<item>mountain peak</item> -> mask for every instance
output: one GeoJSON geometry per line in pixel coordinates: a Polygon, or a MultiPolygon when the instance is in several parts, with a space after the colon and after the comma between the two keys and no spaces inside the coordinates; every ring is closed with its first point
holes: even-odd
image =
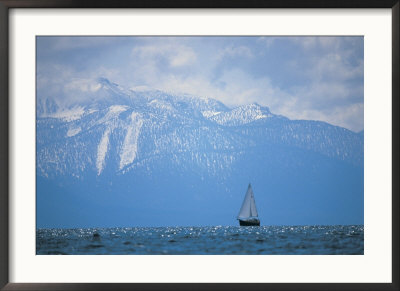
{"type": "Polygon", "coordinates": [[[271,113],[268,107],[263,107],[256,103],[252,103],[250,104],[242,105],[235,108],[229,111],[218,114],[214,114],[208,118],[221,125],[230,126],[235,126],[247,124],[258,120],[262,120],[270,118],[275,117],[275,115],[271,113]]]}
{"type": "Polygon", "coordinates": [[[265,113],[271,114],[269,107],[260,105],[256,102],[252,103],[240,106],[239,107],[244,109],[247,110],[259,110],[265,113]]]}
{"type": "Polygon", "coordinates": [[[106,78],[104,77],[99,77],[94,80],[100,84],[105,85],[115,85],[117,84],[113,83],[106,78]]]}

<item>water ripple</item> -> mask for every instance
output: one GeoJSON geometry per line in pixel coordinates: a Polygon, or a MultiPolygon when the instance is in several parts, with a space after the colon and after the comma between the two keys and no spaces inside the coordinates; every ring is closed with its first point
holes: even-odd
{"type": "Polygon", "coordinates": [[[170,254],[177,255],[181,254],[192,255],[200,254],[231,255],[261,254],[266,255],[301,255],[305,254],[328,255],[340,254],[355,255],[362,255],[364,251],[364,227],[359,225],[335,226],[316,226],[272,226],[250,227],[217,226],[201,227],[145,227],[123,228],[93,228],[61,229],[38,229],[36,233],[37,242],[36,251],[38,255],[94,255],[98,254],[107,255],[118,255],[135,254],[147,255],[170,254]]]}

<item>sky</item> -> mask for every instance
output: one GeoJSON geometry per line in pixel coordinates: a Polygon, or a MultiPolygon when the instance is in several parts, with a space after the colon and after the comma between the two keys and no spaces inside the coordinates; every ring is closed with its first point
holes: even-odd
{"type": "Polygon", "coordinates": [[[292,119],[320,120],[358,132],[364,129],[364,37],[261,37],[257,36],[245,37],[105,37],[49,37],[37,37],[37,88],[38,98],[51,98],[65,105],[72,105],[76,100],[76,92],[81,91],[80,98],[85,98],[85,92],[98,90],[93,80],[103,77],[126,88],[137,90],[155,89],[177,94],[183,93],[217,99],[232,108],[245,104],[256,103],[269,107],[272,113],[280,114],[292,119]]]}

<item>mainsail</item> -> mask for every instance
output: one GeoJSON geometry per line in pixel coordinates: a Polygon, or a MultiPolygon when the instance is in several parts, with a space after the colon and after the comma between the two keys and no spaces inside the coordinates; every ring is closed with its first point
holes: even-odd
{"type": "Polygon", "coordinates": [[[238,218],[246,219],[252,217],[258,217],[258,215],[255,203],[253,191],[250,184],[249,184],[243,203],[239,213],[238,218]]]}

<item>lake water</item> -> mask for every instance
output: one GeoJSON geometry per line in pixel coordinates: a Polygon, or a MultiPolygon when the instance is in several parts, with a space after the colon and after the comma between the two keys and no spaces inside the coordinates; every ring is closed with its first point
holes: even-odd
{"type": "Polygon", "coordinates": [[[364,227],[359,225],[348,225],[346,226],[276,226],[242,227],[222,226],[208,227],[145,227],[123,228],[88,228],[66,229],[38,229],[36,235],[36,251],[38,255],[53,255],[57,254],[72,255],[157,255],[161,254],[170,255],[195,255],[199,254],[210,255],[247,255],[251,254],[272,255],[364,255],[364,227]]]}

